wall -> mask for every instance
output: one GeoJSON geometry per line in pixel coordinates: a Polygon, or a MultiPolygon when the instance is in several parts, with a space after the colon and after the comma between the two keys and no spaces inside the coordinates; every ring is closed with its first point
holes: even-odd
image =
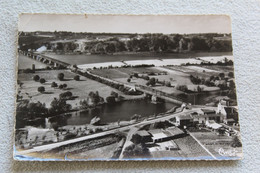
{"type": "Polygon", "coordinates": [[[260,137],[259,133],[260,129],[260,94],[259,90],[260,86],[260,59],[259,55],[260,49],[260,0],[196,0],[192,1],[182,0],[163,1],[157,0],[152,1],[148,0],[116,0],[112,1],[102,0],[98,1],[82,0],[47,0],[43,1],[37,0],[15,0],[11,1],[7,0],[1,0],[0,5],[0,90],[0,130],[0,172],[96,172],[184,172],[225,172],[229,173],[234,172],[259,172],[260,158],[259,149],[260,137]],[[179,161],[137,162],[68,162],[14,162],[12,159],[12,144],[13,118],[15,95],[15,68],[16,62],[15,49],[18,14],[23,12],[32,13],[96,13],[119,14],[229,14],[232,19],[233,40],[235,63],[235,74],[237,85],[242,137],[244,148],[244,159],[240,161],[222,161],[216,162],[198,161],[189,161],[183,162],[179,161]]]}

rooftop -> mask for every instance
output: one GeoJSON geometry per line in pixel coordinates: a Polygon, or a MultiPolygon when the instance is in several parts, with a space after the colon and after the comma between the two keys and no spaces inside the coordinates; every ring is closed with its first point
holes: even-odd
{"type": "Polygon", "coordinates": [[[141,136],[151,136],[147,131],[143,130],[139,131],[138,130],[136,134],[140,135],[141,136]]]}
{"type": "Polygon", "coordinates": [[[203,112],[208,114],[209,113],[215,113],[215,110],[205,109],[201,109],[203,112]]]}

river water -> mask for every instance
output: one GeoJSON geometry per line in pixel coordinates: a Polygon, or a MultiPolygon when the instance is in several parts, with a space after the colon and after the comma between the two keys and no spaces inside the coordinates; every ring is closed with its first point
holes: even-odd
{"type": "Polygon", "coordinates": [[[175,104],[166,102],[164,103],[160,103],[154,104],[152,103],[148,100],[130,100],[132,101],[127,101],[119,102],[115,104],[106,104],[98,107],[98,108],[90,110],[91,111],[84,111],[71,113],[71,115],[62,116],[58,116],[50,119],[51,124],[52,123],[56,123],[57,126],[74,125],[81,125],[90,123],[91,119],[97,116],[101,118],[101,123],[106,124],[104,123],[117,122],[118,120],[123,121],[127,121],[131,120],[131,117],[136,114],[141,115],[143,116],[141,117],[147,117],[156,114],[163,113],[167,111],[176,106],[175,104]]]}
{"type": "Polygon", "coordinates": [[[46,53],[46,55],[58,60],[71,64],[78,64],[76,65],[85,64],[95,63],[112,62],[122,61],[137,60],[141,60],[162,59],[170,59],[187,58],[191,58],[209,56],[211,56],[232,55],[232,53],[230,52],[201,52],[197,53],[161,53],[163,54],[147,53],[127,54],[106,55],[88,55],[80,54],[76,55],[64,54],[46,53]]]}

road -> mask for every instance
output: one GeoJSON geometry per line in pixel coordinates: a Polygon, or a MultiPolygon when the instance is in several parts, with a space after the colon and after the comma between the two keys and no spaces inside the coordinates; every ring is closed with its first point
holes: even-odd
{"type": "Polygon", "coordinates": [[[172,118],[176,116],[180,115],[184,113],[191,113],[195,111],[200,108],[194,108],[196,109],[189,110],[185,110],[185,109],[177,113],[174,113],[166,116],[160,117],[153,119],[149,120],[145,120],[141,122],[129,125],[115,129],[113,129],[106,131],[94,134],[81,137],[73,139],[55,143],[34,147],[31,149],[21,151],[17,151],[16,155],[22,155],[34,152],[46,151],[49,150],[65,145],[76,143],[82,141],[91,139],[107,135],[116,133],[120,131],[124,131],[129,130],[134,127],[136,126],[143,125],[151,124],[160,121],[164,121],[172,118]]]}
{"type": "Polygon", "coordinates": [[[138,128],[134,127],[129,130],[131,131],[129,131],[125,142],[120,155],[119,158],[119,159],[123,159],[123,153],[126,147],[130,146],[132,143],[131,141],[130,141],[133,135],[134,134],[140,129],[138,128]]]}
{"type": "MultiPolygon", "coordinates": [[[[34,152],[47,151],[61,146],[75,143],[99,137],[111,134],[114,134],[121,131],[125,131],[135,127],[136,126],[138,126],[150,124],[160,121],[164,121],[180,115],[186,113],[184,114],[188,114],[199,110],[202,108],[204,108],[207,106],[200,106],[202,107],[198,107],[190,109],[183,109],[182,111],[175,113],[170,114],[166,116],[160,117],[154,119],[148,120],[147,119],[141,122],[117,128],[94,134],[81,137],[73,139],[55,143],[34,147],[31,149],[21,151],[17,151],[16,155],[22,155],[34,152]]],[[[206,107],[209,108],[216,108],[214,107],[206,107]]]]}

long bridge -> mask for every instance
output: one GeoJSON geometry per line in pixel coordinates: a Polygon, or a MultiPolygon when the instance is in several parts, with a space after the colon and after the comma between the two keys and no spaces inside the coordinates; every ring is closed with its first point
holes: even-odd
{"type": "MultiPolygon", "coordinates": [[[[144,93],[152,96],[152,101],[153,99],[156,100],[158,98],[171,102],[178,105],[183,105],[181,104],[185,103],[182,99],[164,92],[153,88],[141,85],[134,85],[134,86],[110,79],[94,74],[88,71],[86,71],[87,74],[92,76],[96,78],[101,78],[99,79],[105,80],[111,83],[118,84],[133,90],[140,91],[144,93]]],[[[84,72],[82,72],[82,75],[84,75],[84,72]]]]}
{"type": "Polygon", "coordinates": [[[156,101],[156,98],[160,98],[167,101],[180,105],[184,103],[184,101],[181,101],[183,100],[177,97],[164,92],[153,88],[141,85],[135,85],[136,89],[136,90],[141,91],[144,93],[151,95],[152,95],[152,96],[156,101]]]}
{"type": "Polygon", "coordinates": [[[71,64],[64,62],[61,61],[50,57],[39,53],[32,52],[28,52],[20,50],[19,49],[19,53],[20,53],[28,57],[41,62],[55,68],[66,68],[71,65],[71,64]]]}
{"type": "MultiPolygon", "coordinates": [[[[144,93],[152,96],[152,99],[156,100],[158,98],[180,105],[184,103],[180,98],[171,95],[162,91],[157,90],[150,87],[145,86],[141,85],[136,85],[134,86],[130,85],[117,81],[110,79],[91,73],[89,71],[85,71],[83,69],[81,75],[84,75],[85,77],[84,73],[87,73],[92,76],[100,79],[105,80],[111,83],[122,85],[131,89],[132,89],[143,92],[144,93]]],[[[21,50],[18,52],[33,59],[49,65],[55,68],[66,68],[71,65],[67,63],[50,57],[39,53],[29,52],[21,51],[21,50]]]]}

